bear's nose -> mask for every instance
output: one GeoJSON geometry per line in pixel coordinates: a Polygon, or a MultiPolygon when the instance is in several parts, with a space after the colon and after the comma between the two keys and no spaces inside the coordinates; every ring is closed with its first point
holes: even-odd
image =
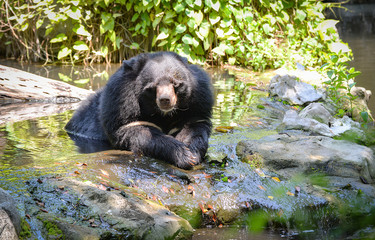
{"type": "Polygon", "coordinates": [[[169,106],[170,104],[170,98],[168,97],[161,97],[159,100],[160,104],[164,106],[169,106]]]}

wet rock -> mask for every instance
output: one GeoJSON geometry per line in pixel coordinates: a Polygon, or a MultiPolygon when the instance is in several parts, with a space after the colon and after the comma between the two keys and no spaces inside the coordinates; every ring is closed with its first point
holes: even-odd
{"type": "Polygon", "coordinates": [[[297,79],[295,76],[285,75],[281,76],[276,74],[271,80],[269,86],[269,90],[270,96],[275,96],[282,100],[287,101],[293,105],[305,105],[303,104],[317,101],[324,96],[320,93],[311,85],[301,81],[297,81],[297,79]]]}
{"type": "Polygon", "coordinates": [[[358,133],[358,135],[363,135],[363,131],[360,128],[360,124],[357,122],[355,122],[347,116],[340,119],[333,118],[328,112],[323,110],[325,109],[322,105],[317,108],[310,108],[306,111],[302,110],[299,114],[294,110],[290,110],[285,113],[282,124],[277,128],[285,130],[302,130],[307,132],[324,136],[331,137],[339,135],[349,130],[358,133]],[[319,116],[319,112],[321,113],[319,116]]]}
{"type": "Polygon", "coordinates": [[[375,161],[373,152],[370,148],[342,140],[335,140],[327,137],[319,136],[296,136],[275,135],[256,140],[241,141],[237,147],[237,154],[241,157],[246,157],[246,155],[257,153],[261,154],[264,160],[263,164],[267,168],[273,170],[282,175],[290,177],[296,173],[303,173],[320,172],[332,176],[339,176],[359,179],[361,177],[372,183],[375,179],[375,161]]]}
{"type": "Polygon", "coordinates": [[[18,239],[17,233],[20,233],[21,227],[21,220],[20,216],[16,207],[16,204],[13,198],[4,190],[0,188],[0,239],[5,239],[9,240],[18,239]]]}
{"type": "Polygon", "coordinates": [[[334,134],[330,128],[329,127],[329,126],[314,119],[308,118],[304,118],[299,115],[298,115],[297,111],[293,110],[290,110],[285,113],[281,128],[283,128],[287,130],[302,130],[311,132],[317,134],[330,137],[334,136],[334,134]]]}
{"type": "Polygon", "coordinates": [[[302,110],[299,114],[300,117],[304,118],[308,118],[313,119],[321,123],[323,123],[327,125],[334,120],[330,112],[326,109],[322,103],[310,103],[309,105],[302,110]]]}
{"type": "Polygon", "coordinates": [[[34,219],[38,219],[39,225],[43,225],[45,234],[50,235],[49,228],[53,228],[57,235],[63,236],[67,239],[130,238],[141,239],[184,239],[192,234],[192,229],[189,223],[172,212],[160,205],[143,197],[136,196],[133,192],[126,192],[125,197],[123,192],[116,190],[108,191],[99,189],[93,184],[85,183],[71,179],[63,179],[49,178],[39,182],[31,181],[29,184],[29,191],[32,195],[35,204],[28,204],[26,212],[34,219]],[[40,211],[34,212],[35,205],[39,206],[40,211]]]}

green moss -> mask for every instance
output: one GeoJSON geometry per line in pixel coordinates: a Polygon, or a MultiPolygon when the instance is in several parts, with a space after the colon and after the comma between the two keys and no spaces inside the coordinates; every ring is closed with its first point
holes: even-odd
{"type": "Polygon", "coordinates": [[[31,237],[31,228],[29,224],[25,219],[21,219],[21,231],[19,235],[19,238],[22,239],[26,239],[30,237],[31,237]]]}
{"type": "Polygon", "coordinates": [[[253,167],[256,168],[262,168],[263,166],[263,161],[264,161],[262,156],[258,153],[253,153],[255,154],[249,154],[240,159],[242,160],[241,161],[249,164],[253,167]]]}
{"type": "Polygon", "coordinates": [[[43,225],[46,230],[48,235],[47,238],[48,239],[52,239],[61,240],[65,239],[65,237],[61,229],[53,222],[49,220],[43,220],[40,216],[36,217],[41,221],[42,221],[43,225]]]}

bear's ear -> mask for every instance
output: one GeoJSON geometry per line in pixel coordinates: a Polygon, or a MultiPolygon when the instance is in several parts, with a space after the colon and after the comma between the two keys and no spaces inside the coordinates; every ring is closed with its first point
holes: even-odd
{"type": "Polygon", "coordinates": [[[149,58],[147,53],[142,53],[128,60],[124,60],[123,62],[123,66],[124,70],[129,71],[135,71],[133,72],[138,73],[142,70],[146,63],[149,58]]]}

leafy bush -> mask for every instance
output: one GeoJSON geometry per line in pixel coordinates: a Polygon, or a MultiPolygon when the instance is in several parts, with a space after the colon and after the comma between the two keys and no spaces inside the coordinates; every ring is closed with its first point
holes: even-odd
{"type": "Polygon", "coordinates": [[[140,52],[167,50],[175,51],[189,58],[191,62],[199,63],[220,64],[225,63],[249,66],[256,70],[279,67],[289,62],[297,61],[306,66],[322,65],[322,52],[329,51],[327,42],[318,35],[318,26],[324,21],[323,11],[326,5],[319,1],[311,0],[282,1],[268,0],[179,0],[175,1],[163,0],[106,0],[92,1],[76,0],[72,1],[58,0],[4,0],[0,5],[0,38],[6,45],[1,50],[9,55],[15,55],[26,60],[43,60],[47,62],[59,61],[73,63],[82,62],[87,63],[109,61],[119,62],[140,52]]]}

